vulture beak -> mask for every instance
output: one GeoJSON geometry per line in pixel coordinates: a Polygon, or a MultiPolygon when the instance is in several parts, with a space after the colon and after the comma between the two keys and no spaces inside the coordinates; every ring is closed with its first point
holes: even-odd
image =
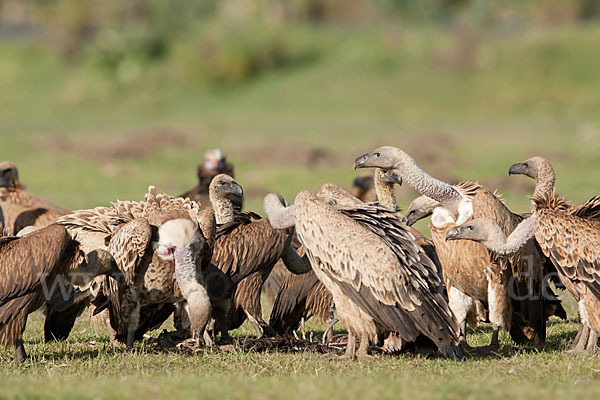
{"type": "Polygon", "coordinates": [[[509,170],[509,177],[510,175],[521,174],[525,174],[526,172],[526,168],[522,163],[519,163],[512,165],[509,170]]]}
{"type": "Polygon", "coordinates": [[[367,153],[368,154],[364,154],[355,159],[354,164],[354,170],[358,169],[359,168],[365,168],[369,167],[367,164],[369,158],[369,154],[367,153]]]}
{"type": "Polygon", "coordinates": [[[389,171],[384,171],[383,180],[384,182],[389,183],[395,183],[399,185],[400,186],[402,186],[403,180],[402,182],[402,177],[396,173],[392,170],[387,170],[389,171]]]}
{"type": "Polygon", "coordinates": [[[461,239],[460,234],[462,233],[462,229],[459,227],[455,227],[448,231],[448,232],[445,239],[446,241],[455,240],[461,239]]]}
{"type": "Polygon", "coordinates": [[[236,182],[232,182],[231,187],[231,193],[239,197],[243,197],[243,188],[236,182]]]}
{"type": "Polygon", "coordinates": [[[408,216],[404,216],[402,220],[402,223],[408,226],[409,225],[409,221],[407,217],[408,216]]]}

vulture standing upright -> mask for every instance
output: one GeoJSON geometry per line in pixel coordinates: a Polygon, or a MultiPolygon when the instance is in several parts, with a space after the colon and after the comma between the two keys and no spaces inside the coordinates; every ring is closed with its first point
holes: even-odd
{"type": "MultiPolygon", "coordinates": [[[[556,176],[552,165],[545,159],[541,157],[533,157],[525,161],[512,165],[509,170],[509,175],[525,175],[535,180],[535,187],[530,206],[531,212],[534,213],[537,207],[535,199],[552,196],[555,189],[556,176]]],[[[589,200],[576,206],[565,203],[564,207],[567,212],[584,218],[600,220],[600,196],[596,196],[589,200]]],[[[579,331],[571,347],[576,352],[582,352],[587,344],[589,333],[589,325],[582,323],[579,331]]],[[[546,263],[547,266],[545,274],[554,278],[557,271],[553,263],[546,263]]],[[[586,314],[584,301],[576,297],[581,315],[586,314]]],[[[578,292],[572,288],[569,290],[572,294],[578,292]]],[[[558,287],[562,282],[553,281],[558,287]]],[[[563,285],[570,285],[568,279],[563,285]]]]}
{"type": "MultiPolygon", "coordinates": [[[[130,347],[143,333],[143,329],[150,329],[154,324],[148,322],[148,318],[154,318],[158,313],[164,320],[170,313],[159,313],[161,307],[186,300],[190,324],[197,339],[203,334],[211,315],[211,305],[204,283],[202,267],[209,265],[215,232],[214,214],[211,209],[201,210],[198,204],[187,199],[175,198],[163,193],[157,193],[155,188],[151,185],[144,201],[117,201],[110,207],[99,207],[89,210],[81,210],[60,218],[59,223],[65,226],[84,247],[91,249],[101,248],[111,253],[123,275],[121,282],[110,278],[104,283],[103,292],[108,301],[108,309],[112,338],[124,342],[130,347]]],[[[204,335],[206,341],[211,341],[204,335]]]]}
{"type": "Polygon", "coordinates": [[[546,330],[546,299],[541,294],[547,284],[543,278],[543,256],[531,241],[510,259],[500,257],[479,244],[471,242],[445,242],[446,233],[454,227],[474,218],[486,217],[498,221],[506,232],[512,231],[521,221],[522,217],[512,213],[498,197],[475,183],[466,187],[452,186],[433,178],[420,169],[412,158],[400,149],[386,146],[357,158],[354,166],[358,168],[378,167],[393,173],[419,192],[440,203],[433,213],[431,219],[432,237],[442,265],[445,280],[469,297],[488,303],[490,320],[493,330],[490,346],[484,349],[490,352],[499,348],[498,337],[500,326],[509,331],[514,340],[519,343],[527,342],[539,347],[545,342],[546,330]]]}
{"type": "Polygon", "coordinates": [[[66,281],[83,286],[97,275],[116,271],[114,261],[106,251],[100,250],[84,252],[78,241],[71,236],[64,226],[53,224],[22,237],[0,237],[0,265],[2,269],[0,276],[0,342],[5,346],[12,345],[15,349],[15,361],[23,362],[26,357],[22,336],[27,320],[27,315],[48,302],[59,309],[67,306],[73,299],[72,287],[66,281]]]}
{"type": "Polygon", "coordinates": [[[600,221],[581,217],[571,212],[569,204],[553,192],[532,197],[535,203],[535,210],[532,215],[519,224],[508,237],[495,221],[487,219],[476,219],[456,227],[449,231],[447,236],[449,240],[466,239],[479,242],[496,252],[508,256],[514,254],[534,236],[543,252],[555,265],[561,280],[567,288],[580,303],[580,314],[581,322],[589,327],[589,337],[578,339],[584,344],[573,349],[576,352],[595,353],[600,329],[600,251],[598,247],[600,240],[600,221]]]}
{"type": "Polygon", "coordinates": [[[332,294],[340,320],[349,331],[345,358],[366,357],[368,343],[376,338],[379,332],[396,331],[404,341],[413,342],[420,333],[432,340],[446,356],[461,357],[463,352],[458,345],[459,329],[442,294],[442,282],[433,263],[416,243],[414,237],[391,210],[385,207],[363,204],[344,206],[316,196],[303,190],[297,195],[293,206],[287,208],[278,195],[271,194],[265,198],[265,211],[272,225],[281,230],[295,225],[299,240],[304,246],[311,265],[317,276],[332,294]],[[355,355],[355,342],[357,336],[360,340],[359,350],[355,355]]]}
{"type": "MultiPolygon", "coordinates": [[[[226,161],[226,155],[219,149],[213,149],[205,152],[204,156],[203,163],[197,167],[198,184],[193,188],[178,197],[188,198],[199,203],[202,208],[209,207],[211,203],[209,197],[209,186],[214,177],[220,174],[225,174],[234,177],[234,166],[226,161]]],[[[241,211],[243,204],[243,197],[232,194],[230,196],[236,210],[241,211]]]]}
{"type": "Polygon", "coordinates": [[[243,197],[242,187],[228,175],[221,174],[212,179],[209,191],[210,198],[215,214],[218,227],[212,260],[212,264],[231,278],[234,284],[231,293],[231,302],[226,325],[217,320],[218,329],[222,335],[226,336],[228,330],[237,328],[248,318],[259,337],[273,334],[271,327],[263,320],[260,300],[261,288],[276,262],[281,258],[291,271],[304,273],[309,270],[296,270],[294,265],[298,265],[297,255],[291,244],[292,230],[275,230],[267,219],[261,219],[257,214],[236,212],[230,196],[243,197]]]}

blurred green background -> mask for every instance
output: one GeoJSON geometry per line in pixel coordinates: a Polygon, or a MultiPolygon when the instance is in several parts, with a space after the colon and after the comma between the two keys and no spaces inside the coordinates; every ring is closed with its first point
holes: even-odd
{"type": "MultiPolygon", "coordinates": [[[[75,209],[101,205],[116,199],[141,199],[150,183],[175,196],[196,184],[195,169],[207,148],[220,147],[236,166],[237,179],[248,194],[247,209],[262,211],[261,198],[270,191],[280,191],[290,202],[300,189],[316,190],[325,181],[349,187],[355,175],[351,165],[355,157],[380,145],[394,145],[412,154],[423,169],[444,180],[475,179],[504,193],[514,211],[527,211],[532,184],[523,177],[507,178],[508,166],[536,154],[547,157],[557,169],[559,191],[576,202],[599,193],[600,143],[600,1],[594,0],[181,0],[0,0],[0,158],[14,161],[27,188],[59,205],[75,209]]],[[[400,188],[400,205],[406,208],[415,194],[408,188],[400,188]]]]}

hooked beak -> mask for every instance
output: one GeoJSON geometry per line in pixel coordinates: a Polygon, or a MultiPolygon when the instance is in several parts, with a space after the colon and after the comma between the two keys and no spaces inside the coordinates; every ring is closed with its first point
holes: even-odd
{"type": "Polygon", "coordinates": [[[525,172],[525,168],[522,163],[519,163],[512,165],[509,170],[509,176],[511,175],[520,174],[524,174],[525,172]]]}
{"type": "Polygon", "coordinates": [[[359,168],[363,168],[368,167],[366,164],[368,160],[369,156],[368,152],[367,154],[364,154],[355,159],[354,164],[354,170],[358,169],[359,168]]]}
{"type": "Polygon", "coordinates": [[[402,177],[398,174],[391,170],[387,170],[389,171],[384,171],[383,181],[389,183],[395,183],[399,185],[400,186],[402,186],[403,180],[402,182],[402,177]]]}
{"type": "Polygon", "coordinates": [[[405,216],[404,218],[403,216],[402,223],[408,226],[409,225],[409,221],[407,217],[405,216]]]}
{"type": "Polygon", "coordinates": [[[460,236],[461,231],[459,227],[455,227],[448,231],[448,232],[445,238],[446,241],[455,240],[456,240],[460,239],[459,234],[460,236]]]}

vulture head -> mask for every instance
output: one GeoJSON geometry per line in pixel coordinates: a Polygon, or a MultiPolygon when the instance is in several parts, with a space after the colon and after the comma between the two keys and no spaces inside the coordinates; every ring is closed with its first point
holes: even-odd
{"type": "Polygon", "coordinates": [[[174,219],[166,222],[159,228],[158,241],[155,245],[155,250],[160,257],[165,260],[174,260],[175,266],[175,277],[180,289],[188,304],[190,321],[195,335],[204,331],[211,314],[210,300],[203,284],[203,279],[200,270],[201,258],[204,241],[198,230],[197,225],[188,219],[174,219]]]}
{"type": "Polygon", "coordinates": [[[371,199],[366,197],[374,188],[374,179],[373,174],[365,171],[365,173],[362,173],[354,179],[352,186],[352,194],[358,198],[365,202],[371,202],[377,200],[374,194],[371,199]]]}
{"type": "Polygon", "coordinates": [[[16,188],[19,186],[18,171],[16,165],[13,163],[8,161],[0,162],[0,187],[16,188]]]}
{"type": "MultiPolygon", "coordinates": [[[[379,168],[385,171],[393,170],[397,169],[399,160],[402,159],[399,156],[399,149],[389,146],[385,146],[378,148],[371,152],[358,157],[354,162],[354,169],[363,168],[379,168]]],[[[388,176],[399,178],[400,176],[397,172],[388,176]]],[[[401,180],[399,181],[396,180],[395,183],[402,184],[401,180]]]]}
{"type": "Polygon", "coordinates": [[[208,171],[213,171],[217,172],[222,171],[226,168],[227,163],[226,159],[226,155],[219,149],[212,149],[205,152],[204,157],[203,164],[204,168],[208,171]]]}
{"type": "Polygon", "coordinates": [[[215,211],[217,218],[217,223],[221,224],[229,222],[232,218],[237,204],[241,205],[243,201],[243,189],[231,176],[224,174],[219,174],[213,178],[209,186],[209,195],[210,201],[215,211]]]}
{"type": "Polygon", "coordinates": [[[510,167],[509,171],[509,175],[514,175],[518,174],[527,176],[535,180],[542,178],[548,178],[553,181],[555,180],[555,176],[553,168],[547,160],[541,157],[536,156],[529,159],[520,163],[515,164],[510,167]]]}
{"type": "Polygon", "coordinates": [[[432,214],[434,209],[439,206],[439,202],[436,201],[426,196],[420,196],[414,200],[410,205],[403,219],[403,223],[409,226],[413,225],[420,220],[428,217],[432,214]]]}
{"type": "Polygon", "coordinates": [[[274,229],[286,229],[295,225],[295,220],[294,205],[289,206],[285,200],[280,194],[270,193],[263,199],[263,209],[267,218],[274,229]]]}
{"type": "Polygon", "coordinates": [[[465,239],[478,242],[489,248],[496,247],[497,244],[505,241],[506,237],[504,233],[497,223],[487,218],[481,218],[477,219],[474,219],[462,225],[455,227],[448,231],[446,236],[446,240],[458,240],[465,239]]]}

